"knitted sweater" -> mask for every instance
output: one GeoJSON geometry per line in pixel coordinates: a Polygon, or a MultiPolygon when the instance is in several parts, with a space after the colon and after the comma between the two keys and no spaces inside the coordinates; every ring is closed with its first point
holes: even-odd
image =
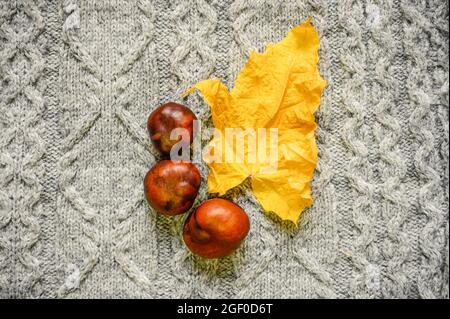
{"type": "MultiPolygon", "coordinates": [[[[204,0],[175,1],[155,0],[106,0],[102,1],[0,0],[0,298],[98,297],[139,298],[256,298],[449,298],[449,176],[448,145],[449,121],[448,3],[441,0],[418,1],[412,0],[292,0],[288,1],[204,0]],[[316,114],[319,160],[312,184],[315,203],[302,214],[298,227],[263,211],[246,184],[228,195],[250,215],[251,231],[240,249],[228,258],[207,261],[188,252],[180,234],[185,215],[170,218],[155,213],[145,201],[142,184],[145,173],[159,157],[146,132],[146,118],[155,107],[170,100],[187,104],[206,125],[210,125],[210,110],[197,93],[182,101],[180,93],[202,79],[219,78],[230,87],[253,49],[262,51],[268,43],[278,41],[310,15],[321,39],[319,70],[328,83],[316,114]]],[[[203,181],[196,204],[210,196],[203,181]]],[[[206,164],[199,164],[205,181],[208,172],[206,164]]]]}

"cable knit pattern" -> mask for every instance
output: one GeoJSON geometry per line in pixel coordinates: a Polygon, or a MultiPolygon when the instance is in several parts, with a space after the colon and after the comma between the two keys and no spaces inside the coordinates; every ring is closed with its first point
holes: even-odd
{"type": "MultiPolygon", "coordinates": [[[[257,298],[449,298],[449,188],[448,141],[449,123],[448,4],[442,1],[384,0],[291,0],[282,2],[234,0],[193,0],[177,2],[162,0],[13,0],[0,3],[0,297],[129,298],[257,298]],[[180,94],[191,85],[205,78],[219,78],[231,88],[252,49],[262,51],[269,42],[277,42],[293,27],[311,15],[321,39],[319,69],[328,83],[316,116],[319,159],[312,186],[315,203],[303,213],[297,228],[262,210],[246,183],[225,195],[243,207],[251,217],[251,232],[240,249],[231,256],[220,260],[204,260],[187,251],[180,236],[185,216],[170,218],[156,214],[145,202],[141,183],[146,172],[160,157],[149,141],[145,127],[147,116],[157,105],[169,101],[183,102],[193,109],[205,129],[211,126],[211,113],[199,95],[193,94],[183,101],[180,94]]],[[[206,182],[208,167],[197,158],[203,181],[196,204],[209,197],[206,182]]],[[[203,146],[208,140],[207,133],[202,140],[203,146]]]]}
{"type": "MultiPolygon", "coordinates": [[[[420,296],[426,298],[438,298],[442,293],[442,283],[445,279],[443,269],[437,269],[444,258],[445,240],[445,224],[449,222],[446,213],[443,209],[445,204],[444,199],[445,191],[442,187],[441,179],[445,179],[440,171],[443,167],[439,165],[440,161],[438,157],[439,149],[436,149],[436,140],[440,135],[435,126],[435,114],[431,111],[436,102],[434,94],[432,74],[427,74],[432,68],[433,60],[429,59],[433,54],[434,34],[439,32],[439,27],[433,25],[426,14],[421,9],[427,8],[425,1],[419,4],[402,1],[402,8],[407,20],[407,26],[404,31],[407,41],[405,49],[411,57],[411,72],[408,78],[409,95],[411,100],[416,106],[410,118],[412,132],[419,145],[414,155],[414,163],[419,175],[419,189],[417,190],[418,208],[424,216],[423,226],[420,230],[421,267],[418,276],[418,291],[420,296]],[[424,31],[426,37],[420,36],[421,42],[417,42],[418,34],[413,34],[419,29],[424,31]]],[[[431,5],[430,10],[435,10],[435,6],[431,5]]],[[[438,6],[439,12],[443,8],[438,6]]],[[[437,16],[443,13],[436,12],[437,16]]],[[[448,109],[447,111],[447,123],[448,121],[448,109]]]]}
{"type": "Polygon", "coordinates": [[[44,21],[39,4],[27,1],[19,4],[4,3],[0,19],[2,43],[0,57],[0,73],[2,78],[0,110],[2,119],[1,152],[0,162],[2,186],[1,197],[1,219],[0,226],[2,239],[0,243],[2,254],[1,264],[2,272],[0,290],[2,294],[13,297],[41,295],[43,287],[40,283],[42,272],[40,256],[41,247],[39,243],[41,235],[41,227],[38,220],[43,217],[41,197],[42,196],[40,180],[43,174],[42,158],[45,148],[42,133],[44,103],[41,78],[44,68],[42,33],[44,29],[44,21]],[[14,278],[9,277],[8,273],[15,274],[14,278]]]}
{"type": "Polygon", "coordinates": [[[407,209],[408,201],[404,194],[404,187],[402,183],[406,174],[407,168],[405,161],[399,153],[397,145],[400,137],[401,126],[397,118],[393,115],[394,105],[402,103],[399,97],[401,93],[403,77],[400,63],[401,45],[395,36],[399,31],[397,22],[399,18],[398,14],[391,17],[387,13],[396,9],[396,4],[388,1],[374,1],[368,3],[369,18],[367,22],[372,35],[369,42],[369,50],[372,54],[372,94],[375,105],[374,109],[376,122],[374,129],[375,140],[378,144],[379,159],[377,188],[379,196],[379,203],[387,208],[380,210],[383,223],[378,229],[378,236],[381,246],[381,256],[386,262],[382,263],[383,271],[389,275],[383,277],[382,295],[387,297],[393,295],[403,298],[407,298],[406,287],[407,279],[403,267],[408,255],[408,244],[402,228],[407,216],[407,209]]]}

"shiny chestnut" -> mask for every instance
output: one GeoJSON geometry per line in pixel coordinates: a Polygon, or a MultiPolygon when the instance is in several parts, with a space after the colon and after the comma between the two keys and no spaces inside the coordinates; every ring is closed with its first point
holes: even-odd
{"type": "Polygon", "coordinates": [[[227,256],[236,250],[247,235],[250,228],[250,222],[247,214],[241,207],[230,201],[220,198],[216,198],[205,201],[192,212],[188,217],[185,222],[183,230],[183,238],[186,245],[193,253],[205,258],[219,258],[227,256]]]}
{"type": "Polygon", "coordinates": [[[165,160],[162,160],[157,163],[149,170],[144,179],[144,189],[146,198],[149,204],[159,213],[170,216],[180,214],[185,212],[191,208],[198,193],[201,181],[201,176],[199,171],[195,165],[189,162],[165,160]]]}
{"type": "Polygon", "coordinates": [[[190,137],[189,143],[192,143],[194,132],[194,120],[197,119],[194,113],[187,107],[181,104],[170,102],[157,107],[149,116],[147,122],[147,128],[149,132],[152,143],[163,155],[168,155],[173,145],[175,145],[181,138],[181,136],[174,140],[170,139],[170,135],[173,129],[178,128],[186,129],[190,137]]]}

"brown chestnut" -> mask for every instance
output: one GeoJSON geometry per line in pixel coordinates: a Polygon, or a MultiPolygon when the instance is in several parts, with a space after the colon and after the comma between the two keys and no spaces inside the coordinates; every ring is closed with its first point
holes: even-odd
{"type": "Polygon", "coordinates": [[[178,128],[186,129],[189,133],[190,137],[189,143],[192,143],[193,139],[193,122],[197,119],[194,113],[187,107],[181,104],[170,102],[157,107],[150,115],[147,121],[147,128],[149,132],[152,143],[163,155],[168,155],[173,145],[175,145],[181,138],[181,136],[175,140],[170,139],[170,135],[173,129],[178,128]]]}
{"type": "Polygon", "coordinates": [[[189,215],[185,222],[183,230],[183,238],[186,245],[193,253],[205,258],[219,258],[227,256],[236,250],[249,232],[250,224],[248,216],[244,210],[236,204],[227,200],[219,198],[206,200],[189,215]]]}
{"type": "Polygon", "coordinates": [[[183,213],[191,208],[197,195],[201,180],[201,176],[196,166],[190,162],[166,160],[162,160],[157,163],[149,170],[144,179],[144,189],[146,198],[149,204],[158,212],[165,215],[175,215],[183,213]]]}

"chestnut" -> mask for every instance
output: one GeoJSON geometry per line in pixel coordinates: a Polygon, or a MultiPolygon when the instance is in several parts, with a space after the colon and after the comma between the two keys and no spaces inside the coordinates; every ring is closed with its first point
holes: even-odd
{"type": "Polygon", "coordinates": [[[181,104],[170,102],[157,107],[149,116],[147,122],[147,128],[149,132],[152,143],[158,151],[164,155],[168,155],[173,145],[174,145],[181,139],[181,135],[178,140],[171,140],[170,135],[173,129],[178,128],[186,129],[189,133],[190,137],[189,143],[192,143],[193,139],[193,122],[197,119],[194,113],[187,107],[181,104]]]}
{"type": "Polygon", "coordinates": [[[159,213],[170,216],[180,214],[185,212],[191,208],[198,193],[201,181],[201,176],[196,166],[192,163],[183,161],[161,160],[154,165],[147,173],[144,179],[144,189],[146,198],[149,204],[159,213]]]}
{"type": "Polygon", "coordinates": [[[183,238],[186,245],[193,253],[205,258],[219,258],[227,256],[236,250],[249,232],[250,224],[248,216],[242,208],[233,202],[219,198],[207,200],[197,207],[188,217],[185,222],[183,230],[183,238]]]}

